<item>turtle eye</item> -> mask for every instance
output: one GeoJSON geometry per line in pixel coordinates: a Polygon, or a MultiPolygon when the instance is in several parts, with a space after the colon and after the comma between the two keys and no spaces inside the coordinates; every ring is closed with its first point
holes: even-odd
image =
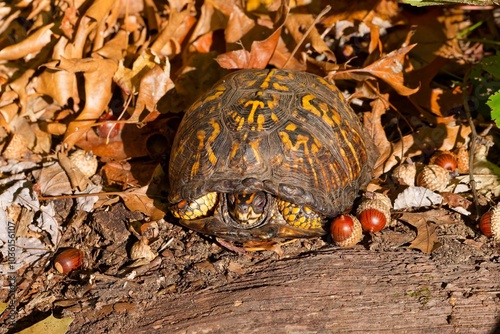
{"type": "Polygon", "coordinates": [[[264,192],[259,192],[257,193],[256,193],[252,203],[253,203],[253,207],[257,209],[261,212],[264,207],[266,203],[266,197],[264,192]]]}

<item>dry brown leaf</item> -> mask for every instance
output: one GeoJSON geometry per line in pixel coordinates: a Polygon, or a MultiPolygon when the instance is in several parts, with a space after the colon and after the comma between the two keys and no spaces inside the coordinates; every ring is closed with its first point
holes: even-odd
{"type": "Polygon", "coordinates": [[[130,95],[136,94],[139,90],[140,83],[145,73],[146,73],[158,65],[169,67],[168,59],[165,60],[165,64],[163,64],[159,57],[154,55],[150,50],[144,50],[135,60],[132,66],[132,69],[125,67],[121,61],[117,70],[114,75],[114,80],[120,87],[125,94],[130,95]]]}
{"type": "MultiPolygon", "coordinates": [[[[303,40],[304,30],[307,30],[310,26],[314,24],[315,19],[312,14],[298,14],[292,13],[288,15],[285,24],[285,26],[297,44],[303,40]]],[[[306,43],[310,43],[312,48],[321,55],[325,55],[328,60],[332,62],[336,62],[336,58],[335,55],[326,44],[319,33],[316,27],[312,27],[312,28],[306,37],[302,45],[302,49],[306,43]]]]}
{"type": "Polygon", "coordinates": [[[15,103],[11,103],[0,107],[0,125],[8,130],[9,130],[10,126],[9,125],[12,119],[16,117],[19,110],[19,106],[15,103]]]}
{"type": "MultiPolygon", "coordinates": [[[[292,70],[301,71],[305,71],[307,68],[307,64],[292,56],[291,49],[290,51],[280,35],[280,38],[271,59],[270,58],[269,64],[274,66],[278,68],[283,68],[286,62],[287,64],[286,68],[292,70]]],[[[316,61],[312,58],[310,62],[308,58],[308,63],[313,63],[316,61]]]]}
{"type": "Polygon", "coordinates": [[[140,186],[139,182],[135,178],[130,163],[124,162],[111,161],[105,164],[101,169],[101,173],[104,177],[108,185],[121,185],[124,187],[130,185],[137,187],[140,186]]]}
{"type": "Polygon", "coordinates": [[[425,65],[431,63],[438,55],[444,58],[459,59],[463,59],[463,53],[459,45],[459,40],[457,37],[465,27],[463,24],[465,23],[463,9],[458,7],[454,8],[443,8],[439,6],[429,7],[425,13],[420,13],[416,15],[410,15],[408,18],[408,26],[419,26],[411,40],[418,45],[412,51],[412,59],[425,65]]]}
{"type": "Polygon", "coordinates": [[[33,148],[33,152],[36,153],[42,154],[43,153],[47,154],[50,152],[52,144],[52,136],[48,133],[44,131],[41,130],[38,123],[36,123],[31,125],[31,127],[36,137],[35,144],[33,148]]]}
{"type": "Polygon", "coordinates": [[[73,190],[78,188],[81,191],[85,190],[87,186],[90,182],[88,178],[84,175],[80,169],[76,166],[72,162],[65,153],[59,152],[58,155],[58,160],[59,164],[67,175],[70,183],[73,190]]]}
{"type": "Polygon", "coordinates": [[[193,52],[208,52],[210,48],[212,40],[211,36],[212,36],[213,31],[226,29],[227,21],[227,17],[219,11],[215,9],[214,5],[210,1],[206,1],[201,6],[201,10],[200,16],[192,34],[190,38],[190,43],[194,48],[193,52]],[[198,41],[203,38],[203,42],[198,41]],[[207,40],[211,41],[209,44],[207,40]],[[204,46],[200,48],[201,45],[205,45],[204,46]]]}
{"type": "Polygon", "coordinates": [[[277,28],[266,39],[252,42],[250,52],[243,50],[233,51],[219,55],[215,59],[222,68],[231,69],[237,69],[254,68],[263,69],[268,65],[280,39],[281,32],[285,22],[289,9],[286,3],[284,3],[277,13],[277,18],[274,26],[277,28]]]}
{"type": "Polygon", "coordinates": [[[425,253],[430,254],[435,250],[441,246],[441,244],[438,240],[435,230],[437,225],[446,224],[456,224],[451,218],[446,210],[439,209],[441,210],[431,210],[421,213],[403,213],[403,215],[399,218],[417,228],[417,236],[408,248],[419,249],[425,253]]]}
{"type": "MultiPolygon", "coordinates": [[[[375,165],[375,169],[385,164],[390,155],[386,152],[391,152],[391,144],[387,138],[385,132],[382,122],[382,118],[389,106],[387,102],[389,97],[386,93],[371,103],[372,111],[363,113],[363,125],[367,132],[370,138],[372,138],[380,154],[379,158],[375,165]]],[[[375,175],[380,175],[378,171],[375,175]]]]}
{"type": "Polygon", "coordinates": [[[113,59],[119,61],[123,59],[125,54],[126,49],[128,45],[129,34],[126,30],[121,30],[117,32],[114,38],[109,41],[101,48],[94,52],[103,58],[108,59],[113,59]]]}
{"type": "MultiPolygon", "coordinates": [[[[85,45],[87,44],[89,35],[101,26],[101,30],[105,28],[104,21],[111,12],[113,7],[117,8],[121,5],[119,1],[107,0],[98,0],[93,2],[79,22],[76,33],[73,38],[73,43],[69,45],[70,51],[66,54],[67,58],[69,54],[71,58],[83,58],[85,45]]],[[[101,32],[94,35],[98,38],[102,38],[104,34],[102,30],[101,32]]],[[[99,43],[93,45],[97,48],[101,47],[99,43]]]]}
{"type": "Polygon", "coordinates": [[[472,203],[472,202],[466,199],[466,198],[459,194],[455,194],[450,192],[442,192],[440,193],[443,197],[443,201],[453,208],[456,207],[461,207],[465,209],[467,209],[472,203]]]}
{"type": "MultiPolygon", "coordinates": [[[[420,90],[415,94],[409,97],[411,102],[427,110],[440,117],[448,116],[445,113],[463,104],[463,96],[461,87],[457,86],[452,89],[444,89],[440,87],[432,87],[431,83],[434,78],[442,69],[445,65],[449,63],[448,59],[441,57],[436,57],[430,64],[418,70],[411,72],[408,76],[408,81],[416,84],[420,84],[420,90]]],[[[423,116],[427,116],[425,113],[423,116]]],[[[433,122],[433,120],[428,121],[433,122]]]]}
{"type": "Polygon", "coordinates": [[[51,29],[54,25],[54,22],[40,28],[34,33],[29,36],[25,39],[18,43],[4,48],[0,52],[0,60],[16,60],[25,57],[33,58],[33,56],[45,47],[51,40],[52,33],[51,29]]]}
{"type": "Polygon", "coordinates": [[[438,240],[437,236],[435,232],[436,225],[432,223],[427,223],[422,217],[410,223],[417,228],[417,236],[408,247],[411,248],[418,249],[425,253],[430,254],[442,245],[438,240]]]}
{"type": "Polygon", "coordinates": [[[42,195],[47,196],[57,196],[72,193],[72,188],[67,174],[58,163],[54,163],[43,167],[38,178],[36,187],[42,195]]]}
{"type": "Polygon", "coordinates": [[[193,3],[189,3],[184,10],[180,11],[177,9],[171,7],[171,11],[167,25],[161,32],[151,47],[153,53],[161,56],[170,57],[180,53],[181,49],[180,45],[195,22],[195,18],[193,16],[193,3]]]}
{"type": "Polygon", "coordinates": [[[399,94],[403,96],[408,96],[417,92],[419,88],[418,87],[413,89],[409,88],[404,85],[404,70],[405,58],[407,54],[416,44],[413,44],[393,51],[371,64],[361,69],[352,69],[331,73],[329,75],[329,79],[353,79],[359,81],[369,80],[372,76],[381,79],[389,85],[399,94]]]}
{"type": "Polygon", "coordinates": [[[36,121],[36,117],[33,115],[32,111],[27,108],[28,104],[29,94],[27,87],[29,87],[29,83],[31,79],[35,72],[35,69],[28,69],[20,76],[12,82],[10,82],[7,86],[17,93],[18,97],[18,103],[21,107],[21,112],[20,110],[19,116],[25,116],[25,115],[29,116],[32,121],[36,121]]]}
{"type": "Polygon", "coordinates": [[[119,195],[123,200],[128,209],[132,211],[138,211],[143,213],[150,217],[151,220],[158,220],[164,217],[165,213],[156,207],[153,199],[149,197],[147,193],[149,187],[147,186],[141,188],[135,189],[131,191],[125,192],[120,193],[119,195]]]}
{"type": "Polygon", "coordinates": [[[174,87],[174,84],[170,77],[170,64],[167,57],[165,65],[164,63],[162,67],[156,65],[141,78],[136,106],[133,113],[128,121],[134,122],[139,121],[142,113],[145,108],[151,113],[142,121],[148,122],[153,120],[160,115],[156,109],[156,105],[160,98],[168,91],[174,87]]]}
{"type": "MultiPolygon", "coordinates": [[[[227,26],[225,30],[225,35],[226,43],[235,43],[241,40],[255,25],[255,21],[251,19],[234,3],[229,10],[224,12],[228,17],[227,26]]],[[[222,1],[218,0],[220,1],[215,1],[216,7],[220,9],[222,7],[216,5],[222,1]]]]}
{"type": "MultiPolygon", "coordinates": [[[[68,104],[71,99],[76,107],[80,101],[75,74],[69,71],[63,71],[44,69],[41,75],[35,78],[34,89],[40,94],[50,96],[60,106],[64,106],[68,104]]],[[[57,60],[64,58],[72,58],[71,49],[68,45],[69,41],[66,37],[61,37],[53,48],[52,59],[57,60]]]]}
{"type": "Polygon", "coordinates": [[[360,22],[364,20],[369,13],[378,3],[371,0],[363,0],[361,1],[342,1],[336,2],[329,14],[322,22],[324,27],[330,27],[334,25],[339,21],[348,20],[356,21],[360,22]]]}
{"type": "Polygon", "coordinates": [[[243,50],[237,50],[222,54],[216,57],[216,61],[222,68],[229,69],[238,69],[249,68],[250,58],[250,52],[243,50]]]}
{"type": "Polygon", "coordinates": [[[105,110],[112,96],[112,85],[113,77],[118,67],[117,62],[113,60],[95,59],[91,58],[83,59],[67,59],[63,58],[59,61],[56,61],[45,64],[46,68],[68,71],[73,73],[80,72],[84,72],[85,86],[85,105],[83,109],[76,119],[69,124],[65,137],[65,142],[70,149],[80,138],[96,121],[105,110]]]}
{"type": "Polygon", "coordinates": [[[75,2],[70,2],[69,4],[68,2],[68,6],[64,11],[64,15],[61,22],[60,28],[61,30],[64,34],[67,39],[72,38],[74,32],[74,28],[77,23],[79,15],[78,14],[78,10],[77,6],[75,2]]]}

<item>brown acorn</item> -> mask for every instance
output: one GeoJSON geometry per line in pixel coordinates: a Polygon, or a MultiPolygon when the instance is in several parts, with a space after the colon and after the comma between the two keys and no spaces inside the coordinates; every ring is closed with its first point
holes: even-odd
{"type": "Polygon", "coordinates": [[[491,211],[488,211],[482,215],[479,224],[479,228],[482,233],[486,236],[488,237],[492,237],[491,222],[491,211]]]}
{"type": "Polygon", "coordinates": [[[500,203],[495,206],[489,211],[482,215],[479,224],[479,229],[485,236],[493,238],[493,241],[500,242],[500,203]]]}
{"type": "Polygon", "coordinates": [[[75,248],[69,248],[64,250],[57,255],[54,260],[54,266],[57,271],[62,274],[67,275],[74,270],[79,269],[82,265],[84,256],[83,251],[75,248]]]}
{"type": "Polygon", "coordinates": [[[457,158],[455,154],[449,151],[441,151],[443,152],[438,152],[431,157],[430,162],[429,164],[433,165],[437,165],[440,166],[449,172],[453,172],[457,169],[458,163],[457,158]]]}
{"type": "Polygon", "coordinates": [[[330,227],[331,236],[335,243],[340,246],[345,248],[352,247],[358,243],[362,238],[362,228],[361,224],[357,218],[351,215],[340,215],[334,219],[330,227]]]}
{"type": "Polygon", "coordinates": [[[118,119],[113,113],[105,113],[99,118],[98,123],[102,123],[96,128],[96,132],[99,137],[104,138],[113,138],[120,134],[123,127],[123,123],[112,122],[118,119]]]}
{"type": "Polygon", "coordinates": [[[379,232],[381,230],[390,222],[391,218],[390,210],[391,206],[389,198],[388,197],[386,202],[382,199],[378,199],[366,200],[361,203],[356,212],[361,224],[364,231],[371,233],[379,232]]]}

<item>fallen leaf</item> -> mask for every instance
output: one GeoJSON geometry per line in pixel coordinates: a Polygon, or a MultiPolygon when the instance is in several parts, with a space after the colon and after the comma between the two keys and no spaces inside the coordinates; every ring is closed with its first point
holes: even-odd
{"type": "Polygon", "coordinates": [[[412,44],[393,51],[371,64],[363,68],[343,70],[336,72],[331,72],[328,76],[329,79],[353,79],[359,81],[363,81],[375,77],[381,79],[389,85],[399,94],[403,96],[408,96],[417,92],[419,88],[418,87],[413,89],[409,88],[404,85],[404,67],[406,55],[416,44],[412,44]]]}
{"type": "Polygon", "coordinates": [[[112,96],[112,84],[114,75],[118,67],[118,63],[114,60],[96,59],[91,58],[83,59],[67,59],[63,58],[60,60],[44,64],[46,68],[68,71],[74,73],[79,72],[83,72],[85,81],[85,93],[86,99],[84,108],[75,120],[68,125],[64,140],[70,149],[97,120],[105,110],[112,96]]]}
{"type": "Polygon", "coordinates": [[[437,226],[436,224],[427,221],[425,216],[420,213],[404,213],[399,219],[405,221],[408,223],[417,228],[417,236],[408,247],[411,248],[418,249],[427,254],[431,254],[431,253],[442,245],[438,240],[435,230],[437,226]]]}
{"type": "Polygon", "coordinates": [[[65,153],[59,152],[58,155],[58,160],[59,164],[67,175],[69,179],[71,186],[73,190],[77,188],[81,191],[85,190],[88,184],[90,184],[90,180],[82,173],[78,166],[75,166],[65,153]]]}
{"type": "Polygon", "coordinates": [[[158,209],[155,205],[154,199],[150,198],[147,193],[148,191],[148,186],[147,186],[125,192],[122,192],[118,194],[123,200],[128,209],[132,211],[137,211],[141,212],[150,217],[151,220],[158,220],[164,217],[165,211],[158,209]]]}
{"type": "Polygon", "coordinates": [[[170,77],[170,64],[167,57],[163,66],[156,65],[141,77],[136,104],[133,114],[129,118],[129,122],[136,122],[140,121],[141,115],[144,109],[150,112],[142,121],[147,122],[151,121],[160,115],[156,108],[156,105],[160,98],[168,91],[174,87],[174,84],[170,77]]]}
{"type": "Polygon", "coordinates": [[[447,204],[451,207],[461,207],[465,209],[466,209],[473,203],[462,196],[461,195],[448,192],[441,192],[440,195],[443,196],[443,202],[447,204]]]}
{"type": "Polygon", "coordinates": [[[315,19],[312,14],[307,14],[291,13],[286,19],[285,26],[293,38],[296,44],[301,43],[303,40],[302,47],[303,49],[305,47],[306,43],[310,43],[311,47],[319,54],[325,56],[328,61],[335,63],[336,59],[335,55],[326,44],[315,26],[313,26],[311,30],[303,41],[304,33],[304,28],[308,28],[314,24],[315,19]]]}
{"type": "Polygon", "coordinates": [[[16,44],[5,47],[0,51],[0,60],[16,60],[27,56],[34,57],[33,53],[37,53],[45,47],[51,40],[52,32],[51,30],[55,23],[51,23],[47,25],[40,28],[35,32],[20,42],[16,44]]]}
{"type": "Polygon", "coordinates": [[[150,49],[154,54],[166,57],[170,57],[180,53],[181,51],[181,44],[195,22],[194,13],[194,3],[190,2],[182,9],[171,6],[169,18],[165,27],[156,38],[150,49]]]}
{"type": "Polygon", "coordinates": [[[215,59],[222,68],[231,69],[241,69],[254,68],[263,69],[268,65],[280,39],[281,32],[286,20],[289,11],[289,7],[285,1],[280,7],[276,14],[277,18],[273,25],[274,31],[266,38],[262,40],[253,40],[250,52],[243,50],[232,51],[219,55],[215,59]]]}

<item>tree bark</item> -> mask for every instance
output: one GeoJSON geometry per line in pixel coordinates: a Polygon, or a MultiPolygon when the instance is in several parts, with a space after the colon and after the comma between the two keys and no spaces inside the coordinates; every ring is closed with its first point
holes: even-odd
{"type": "Polygon", "coordinates": [[[182,296],[182,298],[159,300],[154,307],[145,310],[133,333],[149,333],[156,331],[167,333],[357,333],[363,332],[418,333],[495,333],[500,331],[500,276],[498,258],[488,262],[440,264],[429,256],[413,251],[381,253],[362,250],[334,250],[330,249],[314,254],[255,266],[237,280],[230,282],[223,286],[209,288],[182,296]]]}

